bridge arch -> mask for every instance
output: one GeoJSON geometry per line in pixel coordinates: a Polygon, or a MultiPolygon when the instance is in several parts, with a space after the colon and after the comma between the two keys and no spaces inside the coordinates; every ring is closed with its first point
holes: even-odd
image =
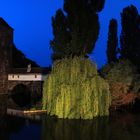
{"type": "Polygon", "coordinates": [[[10,97],[14,102],[15,103],[20,107],[25,107],[30,106],[31,102],[31,91],[29,87],[26,85],[21,83],[16,85],[15,85],[11,91],[9,92],[11,92],[10,97]]]}

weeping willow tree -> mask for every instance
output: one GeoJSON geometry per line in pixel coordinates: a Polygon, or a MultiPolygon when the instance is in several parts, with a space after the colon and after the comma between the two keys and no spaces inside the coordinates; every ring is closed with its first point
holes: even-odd
{"type": "Polygon", "coordinates": [[[51,74],[48,76],[44,84],[43,99],[43,109],[47,109],[47,113],[52,116],[53,115],[57,116],[58,118],[79,119],[79,118],[84,119],[92,119],[93,117],[100,116],[105,116],[109,114],[109,106],[111,101],[108,83],[98,75],[96,65],[94,64],[88,59],[81,57],[76,57],[74,58],[64,59],[60,61],[56,61],[53,66],[51,74]]]}

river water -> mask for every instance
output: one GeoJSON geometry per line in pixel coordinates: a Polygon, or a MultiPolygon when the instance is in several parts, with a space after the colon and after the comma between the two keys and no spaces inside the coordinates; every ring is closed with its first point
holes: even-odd
{"type": "Polygon", "coordinates": [[[0,116],[0,140],[140,140],[140,114],[133,114],[127,113],[125,114],[118,114],[111,117],[96,118],[93,120],[81,121],[83,120],[66,120],[58,119],[46,116],[42,116],[40,121],[35,121],[16,117],[12,117],[3,115],[0,116]]]}

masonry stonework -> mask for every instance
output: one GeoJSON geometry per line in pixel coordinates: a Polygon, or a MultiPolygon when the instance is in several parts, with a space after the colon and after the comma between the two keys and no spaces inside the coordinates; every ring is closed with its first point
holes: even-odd
{"type": "MultiPolygon", "coordinates": [[[[42,93],[42,89],[43,81],[15,81],[8,81],[8,75],[11,71],[14,72],[14,69],[12,63],[12,48],[14,44],[13,41],[13,28],[11,28],[1,17],[0,19],[0,95],[6,95],[10,96],[14,87],[20,84],[22,84],[26,86],[30,89],[31,93],[31,97],[34,99],[40,98],[40,97],[42,93]]],[[[22,74],[28,74],[26,70],[26,72],[22,74]]],[[[33,73],[31,70],[31,74],[33,73]]],[[[40,73],[41,75],[41,70],[40,73]]],[[[25,67],[24,69],[26,69],[25,67]]]]}
{"type": "Polygon", "coordinates": [[[0,19],[0,94],[6,94],[8,90],[7,88],[8,84],[8,72],[11,67],[11,48],[13,44],[13,30],[1,17],[0,19]]]}

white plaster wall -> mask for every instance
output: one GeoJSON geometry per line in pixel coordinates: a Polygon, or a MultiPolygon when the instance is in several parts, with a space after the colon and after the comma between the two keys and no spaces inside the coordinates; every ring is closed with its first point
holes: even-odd
{"type": "Polygon", "coordinates": [[[37,74],[8,74],[8,80],[11,81],[44,81],[46,79],[47,75],[37,74]]]}

